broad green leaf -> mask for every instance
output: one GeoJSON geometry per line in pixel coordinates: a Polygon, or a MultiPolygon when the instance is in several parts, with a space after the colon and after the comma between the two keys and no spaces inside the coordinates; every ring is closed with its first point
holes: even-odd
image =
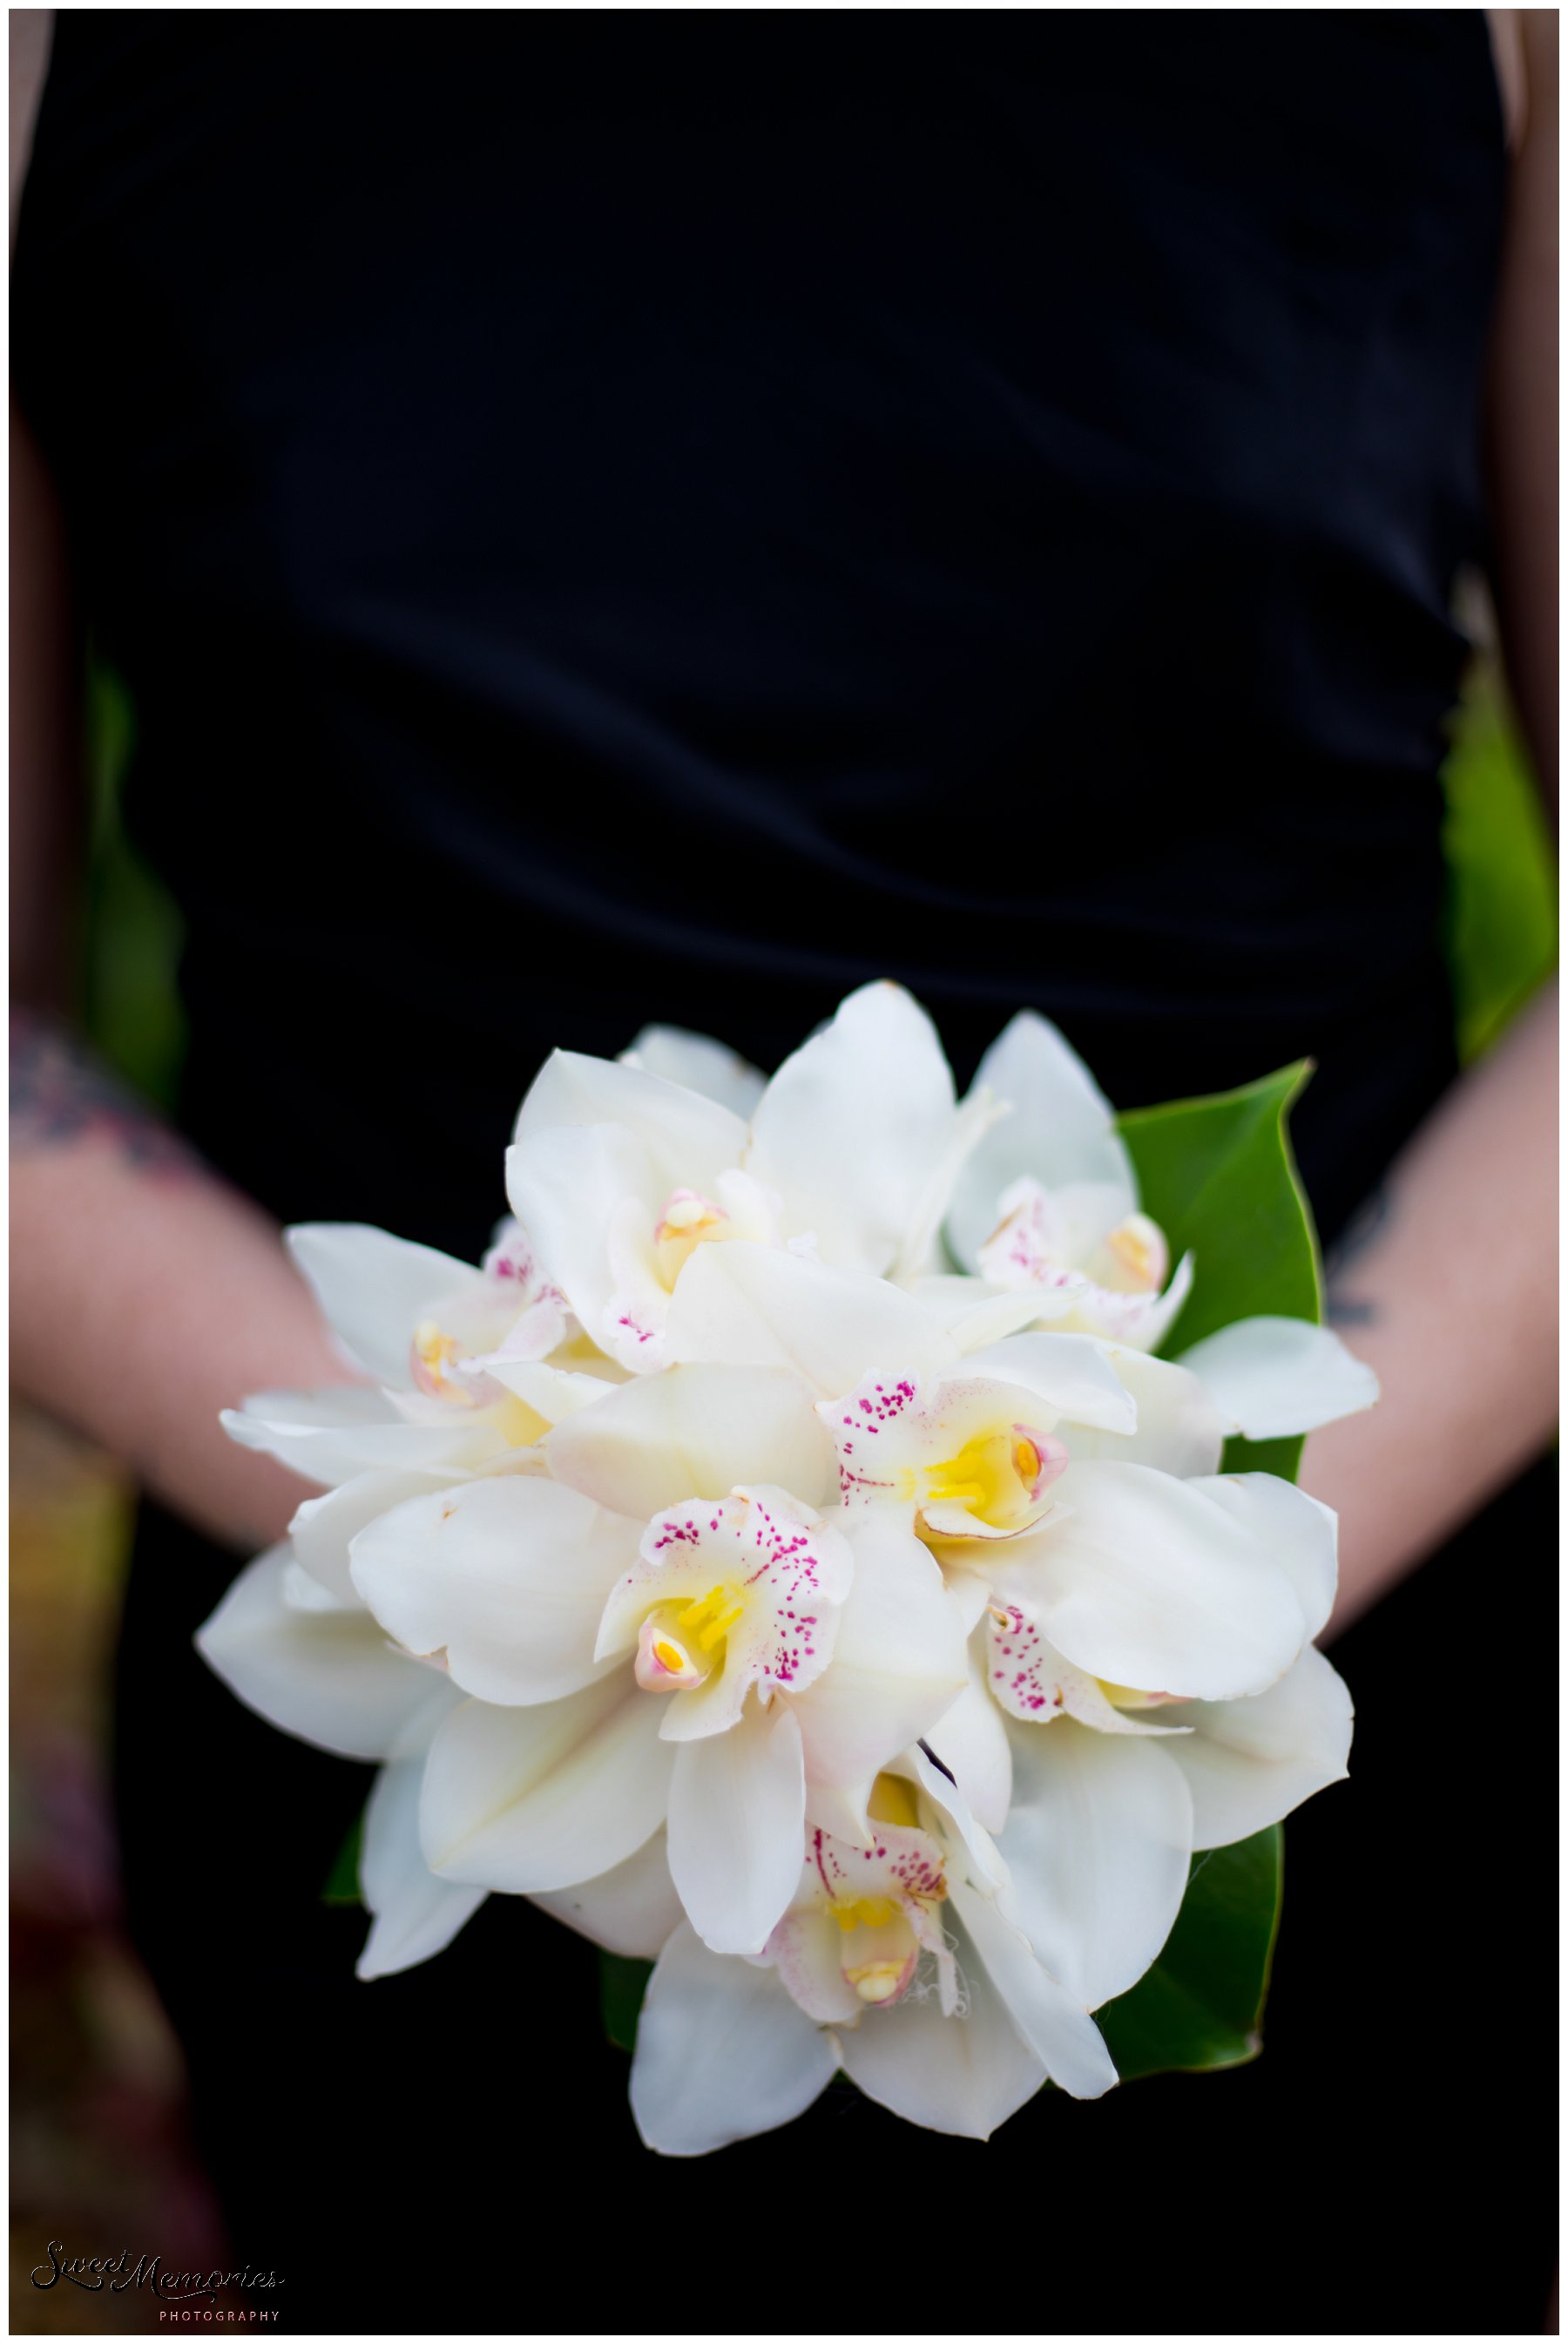
{"type": "Polygon", "coordinates": [[[1282,1887],[1283,1832],[1278,1824],[1237,1844],[1196,1855],[1181,1914],[1160,1958],[1131,1991],[1099,2011],[1097,2018],[1123,2082],[1161,2071],[1224,2068],[1251,2060],[1261,2047],[1260,2030],[1280,1914],[1282,1887]]]}
{"type": "Polygon", "coordinates": [[[599,1951],[599,1979],[601,2016],[607,2036],[611,2044],[629,2053],[634,2050],[640,2007],[654,1965],[648,1961],[599,1951]]]}
{"type": "MultiPolygon", "coordinates": [[[[1264,1314],[1321,1319],[1321,1275],[1315,1232],[1289,1143],[1285,1116],[1312,1071],[1304,1060],[1235,1091],[1125,1114],[1117,1120],[1138,1174],[1142,1208],[1164,1229],[1176,1259],[1190,1249],[1195,1257],[1194,1288],[1162,1349],[1175,1354],[1236,1319],[1264,1314]]],[[[1231,1440],[1223,1458],[1225,1470],[1267,1470],[1294,1480],[1302,1446],[1299,1437],[1260,1442],[1231,1440]]]]}
{"type": "Polygon", "coordinates": [[[338,1852],[322,1892],[322,1902],[337,1905],[357,1905],[363,1903],[359,1884],[359,1868],[363,1834],[363,1819],[357,1819],[338,1852]]]}

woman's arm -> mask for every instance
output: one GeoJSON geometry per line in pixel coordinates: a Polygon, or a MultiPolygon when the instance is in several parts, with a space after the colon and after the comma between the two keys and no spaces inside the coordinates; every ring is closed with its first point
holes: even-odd
{"type": "MultiPolygon", "coordinates": [[[[1518,1019],[1500,1046],[1463,1077],[1411,1143],[1330,1269],[1330,1317],[1381,1375],[1384,1396],[1376,1409],[1312,1435],[1303,1460],[1303,1484],[1339,1510],[1342,1524],[1341,1626],[1370,1604],[1549,1443],[1556,1420],[1557,1186],[1556,1181],[1557,1014],[1554,983],[1518,1019]]],[[[1557,15],[1527,9],[1508,28],[1523,74],[1513,188],[1492,348],[1488,416],[1498,598],[1506,667],[1527,740],[1553,816],[1557,749],[1557,15]]]]}
{"type": "Polygon", "coordinates": [[[1345,1626],[1549,1444],[1556,1418],[1556,986],[1551,986],[1522,1015],[1499,1046],[1457,1085],[1409,1145],[1329,1268],[1329,1316],[1352,1349],[1377,1369],[1384,1395],[1375,1409],[1312,1434],[1303,1460],[1302,1484],[1341,1513],[1342,1577],[1336,1626],[1345,1626]]]}
{"type": "Polygon", "coordinates": [[[287,1261],[274,1223],[212,1174],[146,1108],[111,1080],[59,1022],[23,1005],[12,1013],[11,1296],[12,1371],[15,1388],[124,1459],[143,1484],[196,1522],[238,1549],[256,1549],[279,1535],[308,1487],[276,1465],[234,1446],[221,1431],[217,1413],[256,1389],[343,1382],[350,1374],[326,1338],[310,1295],[287,1261]]]}
{"type": "MultiPolygon", "coordinates": [[[[154,1116],[95,1066],[67,1025],[81,821],[80,671],[61,522],[37,446],[14,413],[11,454],[12,1066],[11,1298],[13,1386],[124,1458],[148,1487],[203,1526],[240,1547],[261,1545],[281,1531],[307,1486],[272,1462],[234,1447],[220,1431],[217,1410],[257,1389],[347,1379],[268,1218],[206,1170],[154,1116]]],[[[45,64],[47,21],[39,11],[12,14],[13,210],[45,64]]]]}

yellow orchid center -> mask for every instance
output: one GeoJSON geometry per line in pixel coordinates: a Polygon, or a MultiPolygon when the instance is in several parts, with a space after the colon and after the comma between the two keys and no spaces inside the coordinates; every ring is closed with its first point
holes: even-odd
{"type": "Polygon", "coordinates": [[[919,1944],[909,1917],[892,1899],[873,1896],[833,1904],[832,1915],[844,1938],[840,1957],[840,1973],[860,2000],[871,2006],[883,2006],[898,1999],[911,1982],[918,1960],[919,1944]]]}
{"type": "Polygon", "coordinates": [[[1162,1231],[1148,1216],[1135,1212],[1112,1230],[1105,1239],[1101,1258],[1097,1264],[1101,1282],[1111,1290],[1138,1294],[1154,1293],[1162,1287],[1169,1268],[1169,1248],[1162,1231]]]}
{"type": "Polygon", "coordinates": [[[882,1897],[864,1897],[850,1901],[836,1901],[831,1907],[832,1915],[839,1929],[846,1934],[861,1927],[883,1927],[897,1916],[900,1908],[892,1900],[882,1897]]]}
{"type": "Polygon", "coordinates": [[[723,1238],[732,1234],[729,1215],[697,1190],[676,1189],[666,1201],[654,1232],[655,1252],[658,1276],[667,1290],[672,1291],[682,1268],[699,1244],[723,1238]]]}
{"type": "Polygon", "coordinates": [[[908,1470],[906,1495],[920,1507],[958,1504],[987,1527],[1003,1529],[1040,1497],[1046,1482],[1056,1476],[1066,1458],[1060,1444],[1017,1425],[973,1439],[952,1457],[935,1465],[908,1470]]]}
{"type": "Polygon", "coordinates": [[[427,1394],[472,1407],[474,1396],[448,1374],[464,1349],[457,1338],[445,1332],[435,1319],[422,1320],[416,1329],[411,1349],[411,1362],[416,1386],[427,1394]]]}
{"type": "Polygon", "coordinates": [[[644,1620],[639,1634],[635,1671],[638,1682],[644,1690],[660,1692],[689,1690],[704,1682],[721,1662],[728,1634],[745,1613],[745,1599],[722,1582],[702,1596],[683,1604],[671,1601],[656,1605],[644,1620]]]}
{"type": "MultiPolygon", "coordinates": [[[[912,1981],[919,1957],[919,1943],[909,1914],[895,1897],[873,1894],[835,1896],[829,1909],[843,1939],[839,1965],[842,1975],[861,2001],[871,2006],[886,2006],[900,1998],[912,1981]]],[[[871,1821],[904,1829],[918,1829],[918,1807],[913,1787],[900,1778],[882,1773],[877,1778],[866,1810],[871,1821]]],[[[945,1883],[939,1878],[922,1885],[921,1894],[940,1898],[945,1892],[945,1883]]]]}

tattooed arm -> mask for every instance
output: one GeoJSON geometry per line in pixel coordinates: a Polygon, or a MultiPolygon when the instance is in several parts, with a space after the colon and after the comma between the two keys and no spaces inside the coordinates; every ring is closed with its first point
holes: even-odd
{"type": "MultiPolygon", "coordinates": [[[[236,1448],[221,1432],[216,1414],[252,1389],[342,1381],[347,1377],[267,1217],[214,1177],[150,1111],[96,1068],[66,1024],[81,823],[80,670],[60,517],[36,444],[14,412],[11,459],[11,597],[12,1370],[14,1388],[120,1454],[151,1489],[208,1530],[243,1548],[279,1533],[307,1487],[279,1467],[236,1448]]],[[[15,10],[11,16],[12,213],[46,58],[46,14],[15,10]]]]}
{"type": "Polygon", "coordinates": [[[347,1377],[266,1216],[214,1176],[151,1112],[106,1076],[58,1022],[28,1008],[12,1009],[11,1367],[15,1388],[121,1456],[145,1485],[206,1529],[238,1548],[256,1548],[279,1534],[307,1487],[280,1467],[230,1444],[217,1423],[218,1411],[256,1389],[342,1382],[347,1377]]]}

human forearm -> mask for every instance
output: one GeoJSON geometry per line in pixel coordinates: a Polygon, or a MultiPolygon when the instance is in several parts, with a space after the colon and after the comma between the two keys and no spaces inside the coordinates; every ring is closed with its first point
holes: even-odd
{"type": "Polygon", "coordinates": [[[14,1386],[123,1458],[147,1488],[206,1529],[238,1548],[258,1546],[280,1532],[308,1487],[275,1463],[234,1447],[220,1430],[217,1412],[254,1389],[347,1381],[350,1372],[329,1344],[307,1290],[289,1264],[268,1217],[216,1177],[136,1100],[116,1087],[56,1025],[25,1011],[12,1012],[11,1308],[14,1386]]]}
{"type": "Polygon", "coordinates": [[[1378,1407],[1312,1435],[1303,1458],[1302,1484],[1341,1513],[1342,1591],[1334,1624],[1345,1626],[1549,1443],[1556,1419],[1556,985],[1538,996],[1494,1053],[1460,1081],[1396,1162],[1381,1194],[1329,1268],[1329,1316],[1352,1349],[1376,1369],[1383,1389],[1378,1407]]]}

